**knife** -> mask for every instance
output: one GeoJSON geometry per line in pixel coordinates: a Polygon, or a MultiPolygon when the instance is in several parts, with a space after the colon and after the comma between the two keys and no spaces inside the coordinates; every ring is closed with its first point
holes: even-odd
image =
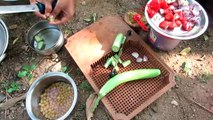
{"type": "MultiPolygon", "coordinates": [[[[37,11],[41,13],[42,14],[46,13],[45,12],[45,5],[39,2],[35,3],[37,4],[31,5],[14,5],[4,6],[0,6],[0,14],[8,14],[15,13],[30,12],[35,12],[37,11]]],[[[57,2],[57,0],[53,0],[52,5],[53,10],[57,2]]]]}

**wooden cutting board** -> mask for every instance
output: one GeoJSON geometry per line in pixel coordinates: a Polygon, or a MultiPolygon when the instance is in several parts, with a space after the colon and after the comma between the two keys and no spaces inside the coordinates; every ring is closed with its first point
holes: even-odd
{"type": "MultiPolygon", "coordinates": [[[[68,38],[67,42],[65,46],[68,51],[75,61],[87,79],[90,80],[91,78],[89,75],[91,69],[90,65],[93,63],[97,61],[111,50],[111,46],[117,34],[121,32],[121,33],[126,34],[127,30],[132,30],[133,32],[130,38],[128,39],[137,40],[141,40],[141,38],[126,24],[120,16],[107,16],[94,23],[80,31],[75,34],[69,38],[68,38]]],[[[93,87],[97,93],[98,89],[94,86],[93,87]]]]}

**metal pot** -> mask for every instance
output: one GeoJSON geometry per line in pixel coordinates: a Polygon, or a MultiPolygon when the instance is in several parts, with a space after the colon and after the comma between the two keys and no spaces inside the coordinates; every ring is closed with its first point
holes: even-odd
{"type": "Polygon", "coordinates": [[[6,53],[5,52],[8,46],[9,40],[9,34],[7,28],[7,27],[4,22],[0,19],[0,64],[6,56],[6,53]]]}
{"type": "Polygon", "coordinates": [[[44,55],[50,55],[59,51],[62,46],[63,46],[64,42],[64,37],[62,32],[60,28],[56,25],[54,25],[48,24],[48,21],[40,21],[31,27],[28,31],[26,37],[27,42],[30,47],[31,48],[38,53],[44,55]],[[37,49],[35,46],[35,41],[34,37],[39,34],[41,35],[43,39],[45,44],[45,48],[42,50],[37,49]]]}
{"type": "Polygon", "coordinates": [[[73,89],[74,97],[74,98],[70,107],[66,113],[62,116],[59,118],[56,119],[59,120],[63,120],[67,117],[69,116],[69,115],[73,110],[77,102],[77,87],[74,81],[69,75],[62,72],[51,72],[47,73],[42,76],[41,76],[35,81],[33,83],[29,89],[27,93],[26,100],[26,106],[27,112],[31,119],[34,120],[40,120],[45,119],[43,115],[41,114],[39,104],[40,96],[47,87],[56,82],[65,82],[71,85],[73,89]]]}

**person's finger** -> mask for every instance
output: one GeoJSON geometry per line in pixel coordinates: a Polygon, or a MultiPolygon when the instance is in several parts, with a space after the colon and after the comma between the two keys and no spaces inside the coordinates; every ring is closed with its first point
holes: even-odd
{"type": "Polygon", "coordinates": [[[60,5],[56,5],[52,12],[51,11],[51,15],[55,18],[60,14],[61,11],[62,13],[62,7],[60,5]]]}
{"type": "Polygon", "coordinates": [[[42,14],[39,12],[34,12],[36,16],[37,15],[39,17],[43,18],[41,19],[46,19],[47,18],[46,15],[42,14]]]}
{"type": "Polygon", "coordinates": [[[44,0],[42,1],[45,6],[45,15],[48,17],[50,14],[53,8],[52,7],[52,0],[44,0]]]}

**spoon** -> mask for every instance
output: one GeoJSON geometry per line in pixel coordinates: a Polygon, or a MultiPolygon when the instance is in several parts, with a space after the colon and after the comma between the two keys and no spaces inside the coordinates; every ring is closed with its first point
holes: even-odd
{"type": "Polygon", "coordinates": [[[145,24],[141,21],[142,16],[140,14],[136,14],[133,16],[133,20],[135,20],[144,31],[148,31],[148,29],[145,24]]]}

